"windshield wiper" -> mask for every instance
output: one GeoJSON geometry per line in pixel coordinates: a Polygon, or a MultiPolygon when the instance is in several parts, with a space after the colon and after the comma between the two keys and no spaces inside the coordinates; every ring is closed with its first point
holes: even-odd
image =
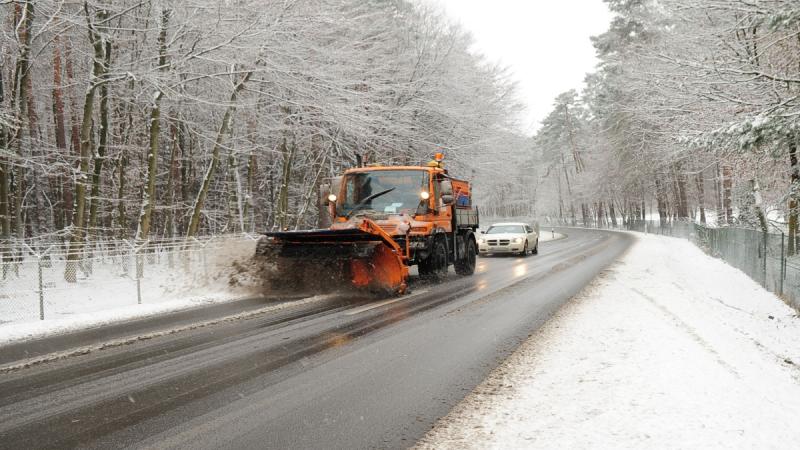
{"type": "Polygon", "coordinates": [[[361,209],[370,201],[378,197],[388,193],[396,189],[393,187],[369,196],[365,198],[351,209],[346,215],[345,218],[348,219],[357,211],[361,209]]]}

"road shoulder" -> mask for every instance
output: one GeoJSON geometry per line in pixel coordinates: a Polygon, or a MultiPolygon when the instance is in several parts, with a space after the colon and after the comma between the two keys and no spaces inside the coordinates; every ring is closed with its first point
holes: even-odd
{"type": "Polygon", "coordinates": [[[126,345],[133,342],[145,340],[227,322],[255,317],[292,307],[297,307],[310,303],[328,300],[328,296],[298,297],[254,298],[207,305],[175,311],[166,310],[161,315],[108,322],[85,328],[67,329],[61,332],[53,332],[7,343],[0,343],[0,373],[65,358],[70,356],[87,354],[93,351],[126,345]]]}

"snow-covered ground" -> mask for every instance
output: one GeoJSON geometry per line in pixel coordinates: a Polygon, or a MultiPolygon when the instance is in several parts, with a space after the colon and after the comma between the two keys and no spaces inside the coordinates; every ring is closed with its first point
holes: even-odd
{"type": "Polygon", "coordinates": [[[142,303],[138,304],[136,281],[134,277],[135,263],[112,261],[95,263],[93,273],[88,277],[80,274],[76,283],[66,283],[63,278],[64,268],[63,263],[55,262],[52,267],[45,268],[44,305],[45,320],[39,320],[39,302],[37,290],[36,270],[22,270],[19,277],[9,279],[0,289],[0,345],[14,341],[55,334],[138,318],[143,318],[213,303],[224,302],[259,295],[259,284],[245,266],[255,251],[255,241],[238,238],[226,238],[207,248],[207,253],[177,251],[145,262],[140,287],[142,303]]]}
{"type": "Polygon", "coordinates": [[[706,255],[686,240],[637,234],[638,241],[620,262],[608,269],[525,343],[444,419],[417,445],[422,448],[798,448],[800,440],[800,319],[795,311],[739,271],[706,255]]]}
{"type": "Polygon", "coordinates": [[[540,231],[539,242],[545,242],[554,240],[563,239],[566,235],[549,230],[545,230],[543,229],[540,231]]]}

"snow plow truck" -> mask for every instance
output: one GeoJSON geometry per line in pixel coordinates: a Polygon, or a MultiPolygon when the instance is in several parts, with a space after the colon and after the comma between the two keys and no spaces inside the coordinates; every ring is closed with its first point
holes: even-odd
{"type": "Polygon", "coordinates": [[[478,210],[472,206],[470,183],[450,176],[443,165],[443,154],[437,153],[434,159],[425,166],[369,166],[350,169],[321,190],[320,214],[326,227],[314,230],[269,232],[259,240],[256,253],[266,259],[272,267],[267,277],[272,286],[325,292],[342,288],[350,288],[382,295],[406,293],[410,266],[417,265],[420,277],[436,281],[443,280],[452,264],[457,274],[466,276],[474,274],[478,250],[475,234],[479,224],[478,210]]]}

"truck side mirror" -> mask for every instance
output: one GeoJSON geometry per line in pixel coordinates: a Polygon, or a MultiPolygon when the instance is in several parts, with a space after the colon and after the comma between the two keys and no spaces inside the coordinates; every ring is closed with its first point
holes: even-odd
{"type": "Polygon", "coordinates": [[[453,195],[451,194],[442,194],[441,196],[442,202],[446,205],[451,205],[455,203],[455,199],[453,195]]]}

